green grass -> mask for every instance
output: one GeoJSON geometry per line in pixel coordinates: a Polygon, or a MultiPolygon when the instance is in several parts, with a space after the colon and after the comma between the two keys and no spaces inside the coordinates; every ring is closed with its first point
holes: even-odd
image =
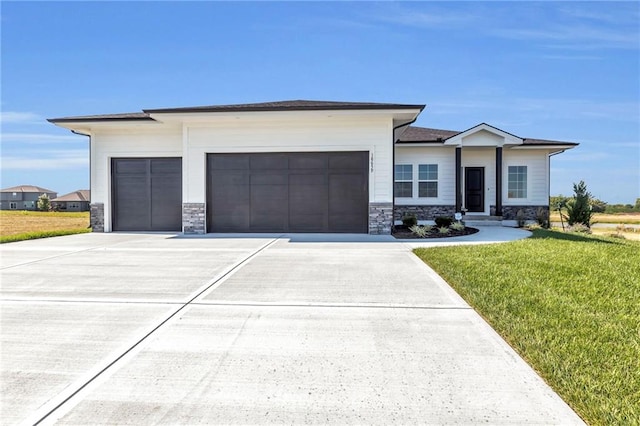
{"type": "Polygon", "coordinates": [[[532,238],[504,244],[416,249],[415,253],[435,270],[502,335],[505,339],[587,423],[596,425],[625,424],[640,424],[640,242],[542,230],[535,230],[532,238]]]}
{"type": "Polygon", "coordinates": [[[58,236],[70,235],[75,234],[86,233],[91,232],[91,229],[85,228],[80,228],[78,229],[55,230],[49,231],[37,231],[18,234],[9,235],[5,236],[0,236],[0,244],[20,241],[58,236]]]}

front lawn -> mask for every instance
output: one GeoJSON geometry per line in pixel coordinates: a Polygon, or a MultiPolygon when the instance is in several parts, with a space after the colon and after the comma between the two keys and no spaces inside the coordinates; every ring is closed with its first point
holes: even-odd
{"type": "Polygon", "coordinates": [[[502,335],[505,339],[588,424],[640,424],[640,242],[618,239],[536,230],[531,238],[504,244],[416,249],[415,253],[435,270],[502,335]]]}

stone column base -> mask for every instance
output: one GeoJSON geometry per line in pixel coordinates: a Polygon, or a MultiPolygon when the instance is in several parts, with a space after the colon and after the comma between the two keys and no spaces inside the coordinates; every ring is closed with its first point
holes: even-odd
{"type": "Polygon", "coordinates": [[[90,203],[90,226],[93,232],[104,232],[104,203],[90,203]]]}
{"type": "Polygon", "coordinates": [[[369,203],[369,234],[378,235],[387,235],[391,234],[391,231],[393,219],[393,211],[392,203],[369,203]]]}
{"type": "Polygon", "coordinates": [[[204,203],[183,203],[182,208],[182,220],[183,232],[186,234],[206,234],[206,229],[205,222],[206,212],[204,203]]]}

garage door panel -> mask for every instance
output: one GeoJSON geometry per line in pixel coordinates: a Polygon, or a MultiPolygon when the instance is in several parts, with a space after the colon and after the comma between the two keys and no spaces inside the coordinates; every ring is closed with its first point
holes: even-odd
{"type": "Polygon", "coordinates": [[[112,159],[112,172],[113,230],[118,231],[180,231],[182,226],[182,158],[146,158],[142,159],[112,159]]]}
{"type": "Polygon", "coordinates": [[[327,219],[326,215],[320,214],[290,214],[290,225],[289,232],[326,232],[327,226],[327,219]]]}
{"type": "Polygon", "coordinates": [[[179,175],[180,171],[177,167],[176,161],[173,159],[155,159],[150,162],[150,168],[151,174],[168,175],[179,175]]]}
{"type": "Polygon", "coordinates": [[[363,207],[362,198],[363,198],[362,189],[366,186],[363,177],[358,175],[344,174],[337,175],[333,174],[329,176],[329,209],[331,213],[347,213],[356,211],[358,214],[363,207]]]}
{"type": "Polygon", "coordinates": [[[358,155],[353,155],[354,153],[350,153],[334,153],[330,154],[329,159],[329,169],[350,169],[356,171],[356,170],[360,171],[367,166],[368,156],[366,153],[357,153],[358,155]]]}
{"type": "Polygon", "coordinates": [[[286,186],[288,182],[288,177],[280,171],[277,173],[263,173],[262,171],[258,174],[252,174],[250,180],[251,186],[268,185],[281,185],[286,186]]]}
{"type": "Polygon", "coordinates": [[[269,169],[282,170],[288,168],[288,156],[285,154],[262,154],[258,155],[250,155],[250,169],[252,170],[269,169]]]}
{"type": "Polygon", "coordinates": [[[251,212],[250,231],[255,232],[280,232],[286,230],[286,224],[288,220],[287,203],[287,185],[252,185],[251,190],[251,212]]]}
{"type": "Polygon", "coordinates": [[[126,174],[139,174],[146,175],[147,171],[148,162],[143,159],[118,159],[118,161],[114,162],[113,170],[115,174],[119,175],[126,174]]]}
{"type": "Polygon", "coordinates": [[[217,232],[368,232],[368,152],[313,153],[262,153],[238,154],[248,160],[249,168],[241,170],[249,180],[248,185],[237,185],[235,179],[224,175],[231,164],[245,164],[235,153],[229,161],[218,159],[226,157],[230,154],[208,154],[208,210],[209,231],[217,232]],[[248,203],[245,196],[248,190],[249,196],[248,203]],[[247,213],[250,219],[245,220],[247,213]]]}
{"type": "Polygon", "coordinates": [[[237,209],[234,211],[226,212],[217,216],[215,220],[211,225],[211,232],[247,232],[242,230],[250,229],[250,217],[249,210],[245,209],[237,209]]]}
{"type": "Polygon", "coordinates": [[[306,170],[321,169],[323,170],[327,168],[328,160],[328,156],[320,156],[315,153],[311,153],[307,154],[292,154],[289,160],[289,169],[293,170],[298,169],[306,170]]]}
{"type": "Polygon", "coordinates": [[[249,170],[250,168],[249,158],[243,154],[224,154],[226,155],[214,156],[209,156],[208,160],[209,162],[209,167],[213,170],[249,170]]]}

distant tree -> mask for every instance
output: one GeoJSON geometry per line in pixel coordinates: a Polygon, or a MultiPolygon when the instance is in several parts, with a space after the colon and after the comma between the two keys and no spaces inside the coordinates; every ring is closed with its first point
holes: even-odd
{"type": "Polygon", "coordinates": [[[47,193],[40,195],[37,201],[37,209],[41,211],[48,211],[51,209],[51,205],[50,200],[47,194],[45,194],[47,193]]]}
{"type": "Polygon", "coordinates": [[[636,210],[640,211],[640,198],[637,198],[635,204],[635,208],[636,210]]]}
{"type": "Polygon", "coordinates": [[[590,228],[592,214],[593,214],[590,201],[591,199],[591,194],[587,191],[587,187],[584,181],[581,181],[573,184],[574,192],[574,197],[567,202],[566,207],[566,215],[564,216],[570,226],[577,224],[582,224],[590,228]]]}
{"type": "Polygon", "coordinates": [[[604,213],[606,209],[607,205],[607,203],[603,201],[596,198],[591,198],[590,200],[590,204],[592,208],[592,212],[595,213],[604,213]]]}

